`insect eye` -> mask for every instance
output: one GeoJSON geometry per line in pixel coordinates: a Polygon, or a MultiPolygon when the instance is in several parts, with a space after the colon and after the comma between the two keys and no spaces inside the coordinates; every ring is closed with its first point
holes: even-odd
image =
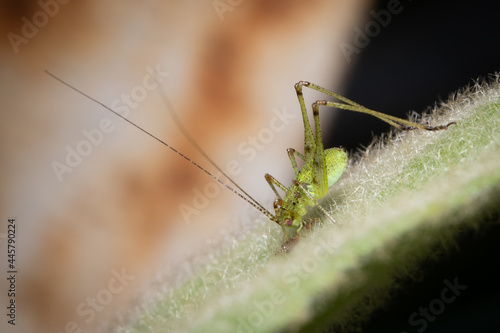
{"type": "Polygon", "coordinates": [[[285,219],[285,223],[287,226],[291,226],[293,222],[292,219],[288,218],[285,219]]]}

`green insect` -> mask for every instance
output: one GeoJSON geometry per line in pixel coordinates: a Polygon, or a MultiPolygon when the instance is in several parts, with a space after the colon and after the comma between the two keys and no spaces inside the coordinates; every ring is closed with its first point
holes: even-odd
{"type": "MultiPolygon", "coordinates": [[[[325,106],[368,114],[378,118],[401,130],[410,130],[419,129],[431,131],[444,130],[456,122],[440,126],[431,127],[395,117],[366,108],[344,97],[319,86],[305,81],[301,81],[295,84],[295,88],[302,114],[304,126],[304,156],[291,147],[287,150],[295,175],[292,185],[288,188],[283,185],[270,175],[266,173],[265,178],[275,193],[277,198],[274,202],[275,215],[267,216],[281,226],[285,235],[285,242],[282,246],[283,251],[287,251],[292,242],[297,239],[298,235],[302,228],[308,228],[313,221],[304,219],[307,206],[315,206],[318,200],[324,197],[345,171],[348,164],[348,156],[346,151],[341,148],[324,149],[322,140],[319,113],[320,106],[325,106]],[[315,137],[312,132],[302,91],[304,86],[332,97],[342,102],[336,102],[321,100],[312,103],[315,137]],[[304,161],[304,165],[300,170],[297,165],[296,156],[304,161]],[[285,193],[284,198],[278,193],[277,187],[285,193]]],[[[336,222],[323,208],[319,207],[322,211],[331,221],[336,222]]]]}
{"type": "MultiPolygon", "coordinates": [[[[320,106],[325,106],[368,114],[378,118],[401,130],[412,130],[419,129],[431,131],[444,130],[456,122],[451,122],[446,125],[431,127],[392,116],[366,108],[346,98],[314,84],[302,80],[294,85],[302,113],[304,128],[304,156],[291,147],[286,151],[295,173],[295,177],[290,187],[286,187],[269,174],[264,175],[266,180],[276,195],[274,202],[274,215],[270,212],[247,193],[222,170],[203,150],[193,139],[176,116],[164,92],[160,89],[160,93],[169,111],[182,132],[200,153],[242,193],[236,190],[171,146],[152,134],[140,127],[102,103],[84,93],[52,74],[46,71],[49,75],[81,94],[99,104],[161,143],[194,165],[253,206],[282,228],[285,239],[281,251],[286,253],[298,238],[301,230],[310,228],[317,219],[312,220],[304,218],[307,206],[316,206],[318,201],[326,195],[328,191],[337,181],[346,169],[348,164],[348,153],[341,148],[324,149],[322,140],[319,113],[320,106]],[[341,102],[318,100],[312,104],[315,135],[313,133],[310,123],[302,91],[304,86],[330,96],[341,102]],[[297,157],[303,160],[304,164],[300,170],[297,162],[297,157]],[[278,189],[284,192],[284,196],[280,195],[278,189]]],[[[331,215],[318,205],[320,209],[332,222],[336,222],[331,215]]]]}

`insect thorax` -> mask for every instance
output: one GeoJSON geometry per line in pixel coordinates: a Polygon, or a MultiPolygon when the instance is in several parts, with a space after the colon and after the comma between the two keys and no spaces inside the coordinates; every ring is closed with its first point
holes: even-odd
{"type": "MultiPolygon", "coordinates": [[[[281,206],[277,213],[277,218],[283,226],[294,228],[298,228],[305,223],[302,218],[307,212],[307,206],[314,206],[317,200],[321,199],[327,191],[318,191],[314,188],[313,181],[313,169],[311,163],[307,163],[302,168],[296,178],[297,182],[292,184],[286,193],[281,206]],[[305,194],[306,188],[309,195],[305,194]]],[[[328,187],[329,188],[337,181],[346,169],[348,162],[348,157],[346,151],[340,148],[333,148],[325,150],[325,165],[328,187]]]]}

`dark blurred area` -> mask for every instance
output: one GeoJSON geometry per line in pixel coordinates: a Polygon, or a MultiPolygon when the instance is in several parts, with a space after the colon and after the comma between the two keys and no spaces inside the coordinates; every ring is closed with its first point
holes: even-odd
{"type": "MultiPolygon", "coordinates": [[[[500,70],[500,26],[499,22],[500,4],[496,1],[418,1],[404,0],[400,2],[402,9],[400,13],[391,16],[391,20],[376,36],[371,37],[368,45],[352,56],[354,65],[348,77],[343,95],[369,108],[396,116],[405,117],[411,110],[420,113],[437,102],[447,100],[450,94],[463,87],[500,70]]],[[[350,151],[369,144],[373,137],[389,130],[389,125],[361,114],[349,112],[338,112],[335,124],[328,133],[325,133],[326,147],[341,146],[350,151]]],[[[389,1],[379,1],[375,12],[387,10],[389,1]]],[[[360,24],[359,28],[364,32],[366,24],[360,24]]],[[[374,20],[373,16],[367,13],[369,21],[374,20]]]]}
{"type": "Polygon", "coordinates": [[[457,233],[455,248],[444,251],[440,245],[436,246],[437,260],[423,260],[421,264],[422,269],[417,277],[400,279],[396,278],[393,285],[400,286],[391,292],[391,300],[383,309],[379,309],[372,313],[371,317],[364,325],[362,331],[371,333],[388,332],[424,332],[428,333],[447,332],[500,332],[499,305],[500,290],[498,283],[500,276],[497,263],[497,257],[500,232],[500,216],[497,212],[484,222],[481,232],[466,230],[457,233]],[[457,287],[454,295],[449,285],[457,287]],[[448,298],[448,302],[442,301],[448,298]]]}
{"type": "MultiPolygon", "coordinates": [[[[412,110],[420,112],[440,101],[446,101],[451,93],[478,80],[488,80],[488,75],[500,70],[499,20],[500,4],[495,1],[401,1],[403,9],[400,13],[391,17],[391,22],[375,36],[356,58],[343,95],[367,107],[393,115],[404,117],[412,110]]],[[[434,262],[421,263],[425,272],[419,281],[399,281],[402,285],[386,308],[376,312],[361,331],[370,332],[500,332],[498,296],[500,292],[497,282],[500,277],[497,269],[496,258],[500,236],[498,211],[486,233],[479,234],[468,231],[457,242],[457,248],[434,262]],[[468,288],[451,304],[447,305],[442,314],[426,325],[410,325],[409,316],[421,308],[428,308],[431,301],[440,297],[445,278],[451,281],[455,278],[468,288]]],[[[341,146],[350,151],[369,144],[374,136],[387,131],[389,126],[375,119],[357,113],[339,112],[326,143],[326,147],[341,146]]],[[[374,12],[387,9],[388,1],[380,1],[374,12]]]]}

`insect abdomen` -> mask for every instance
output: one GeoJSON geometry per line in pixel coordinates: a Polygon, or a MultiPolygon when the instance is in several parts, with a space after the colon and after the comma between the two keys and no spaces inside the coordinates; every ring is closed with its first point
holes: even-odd
{"type": "Polygon", "coordinates": [[[346,169],[348,164],[348,157],[347,153],[344,149],[340,148],[331,148],[325,150],[325,160],[327,172],[327,176],[328,188],[332,187],[342,175],[346,169]]]}

